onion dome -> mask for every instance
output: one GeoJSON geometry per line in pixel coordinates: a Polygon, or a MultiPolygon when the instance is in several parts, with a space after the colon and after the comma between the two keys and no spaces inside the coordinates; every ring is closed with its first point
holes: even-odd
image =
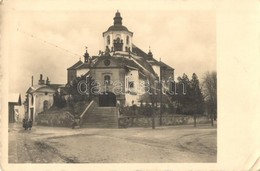
{"type": "Polygon", "coordinates": [[[121,15],[119,11],[117,11],[114,18],[113,18],[114,20],[114,24],[108,28],[109,29],[105,32],[114,31],[127,31],[131,33],[127,28],[128,27],[123,26],[122,23],[122,19],[121,15]]]}

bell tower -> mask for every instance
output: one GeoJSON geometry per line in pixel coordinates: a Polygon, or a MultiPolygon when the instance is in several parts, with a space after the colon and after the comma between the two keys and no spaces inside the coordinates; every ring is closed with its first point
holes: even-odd
{"type": "Polygon", "coordinates": [[[126,28],[128,27],[123,26],[122,21],[123,19],[119,11],[118,10],[115,14],[115,17],[113,18],[114,22],[112,26],[109,27],[107,31],[103,33],[104,45],[104,49],[108,49],[107,48],[111,51],[123,51],[127,52],[132,51],[132,42],[133,32],[130,31],[126,28]]]}

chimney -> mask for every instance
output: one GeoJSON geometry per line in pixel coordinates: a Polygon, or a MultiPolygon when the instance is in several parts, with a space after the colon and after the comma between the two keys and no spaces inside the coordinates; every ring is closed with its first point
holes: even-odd
{"type": "Polygon", "coordinates": [[[49,85],[50,83],[48,76],[46,80],[46,85],[49,85]]]}
{"type": "Polygon", "coordinates": [[[40,78],[38,82],[38,85],[42,85],[46,82],[43,80],[43,75],[41,74],[40,73],[40,78]]]}

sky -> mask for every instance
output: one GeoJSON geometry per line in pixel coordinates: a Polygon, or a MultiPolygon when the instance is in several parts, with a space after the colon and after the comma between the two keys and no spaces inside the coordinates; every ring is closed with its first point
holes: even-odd
{"type": "Polygon", "coordinates": [[[24,94],[31,84],[31,76],[34,76],[34,85],[38,82],[40,74],[43,74],[43,78],[49,77],[51,83],[65,84],[67,79],[67,68],[77,62],[80,56],[85,53],[85,46],[87,46],[90,55],[97,55],[99,50],[104,50],[102,33],[108,29],[113,23],[113,18],[117,9],[123,18],[123,25],[133,32],[133,43],[147,53],[150,45],[154,57],[158,60],[161,58],[161,60],[175,69],[175,76],[180,76],[184,73],[191,77],[192,73],[196,73],[201,80],[204,73],[208,71],[216,70],[216,20],[214,11],[206,10],[147,10],[119,9],[114,8],[105,10],[37,10],[10,10],[11,17],[8,28],[9,37],[8,46],[8,65],[13,67],[8,67],[9,81],[9,92],[14,93],[20,93],[24,94]]]}

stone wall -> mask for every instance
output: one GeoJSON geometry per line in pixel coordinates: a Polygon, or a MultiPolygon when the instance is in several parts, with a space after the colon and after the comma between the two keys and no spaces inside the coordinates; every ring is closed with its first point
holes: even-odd
{"type": "Polygon", "coordinates": [[[62,113],[50,113],[46,114],[42,113],[38,115],[37,120],[37,125],[47,126],[58,127],[71,127],[73,122],[73,119],[70,114],[67,113],[69,112],[64,112],[62,113]]]}
{"type": "MultiPolygon", "coordinates": [[[[136,127],[151,127],[152,125],[152,118],[150,117],[130,117],[124,116],[119,118],[119,128],[136,127]]],[[[165,126],[181,125],[185,125],[194,124],[194,121],[193,116],[185,115],[172,115],[170,116],[163,116],[162,119],[162,125],[165,126]]],[[[205,124],[210,123],[210,118],[209,118],[205,116],[199,116],[201,117],[197,117],[196,122],[198,124],[205,124]]],[[[159,122],[160,118],[159,117],[155,117],[155,126],[159,126],[159,122]]]]}

